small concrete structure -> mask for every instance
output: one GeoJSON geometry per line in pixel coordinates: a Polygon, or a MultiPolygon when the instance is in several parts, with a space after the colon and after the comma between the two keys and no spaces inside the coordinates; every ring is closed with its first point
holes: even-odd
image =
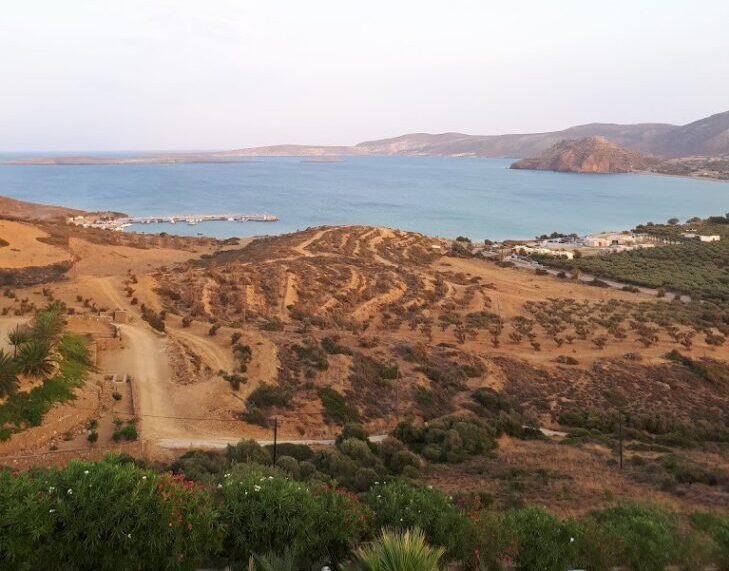
{"type": "Polygon", "coordinates": [[[124,324],[129,322],[129,316],[128,311],[119,309],[114,310],[112,318],[115,323],[124,324]]]}
{"type": "Polygon", "coordinates": [[[711,242],[720,241],[721,237],[720,235],[702,235],[694,233],[685,233],[681,235],[685,238],[698,240],[702,242],[711,242]]]}
{"type": "Polygon", "coordinates": [[[570,260],[574,258],[574,252],[569,250],[561,249],[556,249],[541,247],[532,247],[524,245],[525,246],[517,246],[514,248],[514,252],[521,255],[528,255],[535,254],[546,255],[554,257],[565,258],[570,260]]]}

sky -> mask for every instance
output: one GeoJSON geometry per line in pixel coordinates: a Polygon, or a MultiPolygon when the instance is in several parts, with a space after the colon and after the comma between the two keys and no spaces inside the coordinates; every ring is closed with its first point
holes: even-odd
{"type": "Polygon", "coordinates": [[[682,124],[729,109],[729,3],[725,0],[539,0],[502,1],[475,0],[3,0],[0,9],[0,151],[63,151],[224,149],[283,143],[349,144],[412,132],[459,132],[482,134],[549,131],[587,122],[666,122],[682,124]]]}

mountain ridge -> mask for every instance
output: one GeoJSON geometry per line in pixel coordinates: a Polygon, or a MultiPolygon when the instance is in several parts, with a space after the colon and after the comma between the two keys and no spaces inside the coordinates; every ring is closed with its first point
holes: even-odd
{"type": "Polygon", "coordinates": [[[696,156],[714,156],[729,155],[729,111],[711,115],[685,125],[674,125],[666,123],[649,123],[623,124],[594,122],[549,132],[493,135],[471,135],[458,132],[432,133],[410,133],[389,138],[364,141],[354,145],[318,145],[286,144],[243,148],[202,153],[166,153],[127,158],[71,157],[44,157],[26,160],[6,161],[0,164],[29,165],[48,164],[60,165],[79,164],[105,164],[199,162],[220,162],[240,160],[246,157],[308,157],[385,155],[390,156],[425,156],[499,158],[516,158],[535,157],[561,141],[602,136],[628,151],[666,159],[696,156]]]}

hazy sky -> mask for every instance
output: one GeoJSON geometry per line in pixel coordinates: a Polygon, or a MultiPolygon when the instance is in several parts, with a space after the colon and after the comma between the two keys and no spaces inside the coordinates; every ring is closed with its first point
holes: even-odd
{"type": "Polygon", "coordinates": [[[479,134],[552,130],[590,121],[629,122],[649,121],[683,123],[729,108],[729,0],[632,0],[628,1],[560,0],[438,0],[3,0],[0,9],[0,150],[216,149],[290,142],[346,144],[410,132],[458,131],[479,134]]]}

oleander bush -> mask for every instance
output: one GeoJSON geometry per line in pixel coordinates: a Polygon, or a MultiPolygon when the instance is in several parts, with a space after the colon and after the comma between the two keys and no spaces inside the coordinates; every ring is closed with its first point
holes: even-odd
{"type": "Polygon", "coordinates": [[[286,547],[295,549],[299,565],[307,567],[314,564],[342,560],[368,533],[371,517],[370,511],[354,497],[335,490],[323,489],[315,491],[303,484],[290,479],[275,470],[253,465],[238,464],[224,476],[221,492],[221,515],[226,524],[227,533],[224,542],[224,552],[229,563],[238,566],[246,565],[251,554],[282,553],[286,547]]]}
{"type": "Polygon", "coordinates": [[[53,469],[18,475],[5,471],[0,472],[0,567],[10,569],[194,569],[220,546],[222,532],[212,495],[199,485],[182,479],[141,469],[112,456],[104,461],[95,463],[74,461],[64,470],[53,469]]]}
{"type": "Polygon", "coordinates": [[[377,485],[364,495],[364,501],[375,513],[375,528],[388,528],[396,530],[421,529],[430,545],[444,548],[446,552],[445,557],[451,560],[470,561],[473,556],[476,545],[476,531],[469,517],[455,505],[448,496],[439,491],[423,487],[410,485],[402,481],[394,481],[377,485]]]}
{"type": "MultiPolygon", "coordinates": [[[[561,520],[535,507],[502,511],[488,509],[489,502],[455,501],[441,492],[398,479],[379,480],[359,497],[312,478],[308,484],[294,479],[289,471],[244,461],[258,455],[250,441],[229,451],[230,457],[199,453],[183,455],[176,465],[199,475],[205,484],[191,482],[182,474],[157,473],[128,458],[112,455],[99,462],[72,461],[65,469],[38,469],[22,474],[0,469],[0,569],[194,569],[205,567],[241,569],[249,567],[263,570],[344,567],[349,559],[357,569],[365,562],[364,552],[375,557],[369,561],[385,561],[374,553],[383,548],[380,530],[386,528],[401,539],[410,530],[421,530],[429,549],[444,550],[444,566],[495,571],[512,568],[534,571],[562,571],[573,568],[607,571],[618,567],[630,570],[662,571],[669,566],[684,569],[726,568],[729,563],[729,517],[719,513],[696,513],[686,517],[656,506],[621,503],[576,519],[561,520]]],[[[372,457],[358,444],[354,456],[371,463],[372,457]]],[[[283,456],[292,462],[317,470],[312,461],[283,456]]],[[[405,553],[406,543],[391,543],[392,553],[405,553]]],[[[365,442],[349,436],[343,442],[365,442]]]]}

